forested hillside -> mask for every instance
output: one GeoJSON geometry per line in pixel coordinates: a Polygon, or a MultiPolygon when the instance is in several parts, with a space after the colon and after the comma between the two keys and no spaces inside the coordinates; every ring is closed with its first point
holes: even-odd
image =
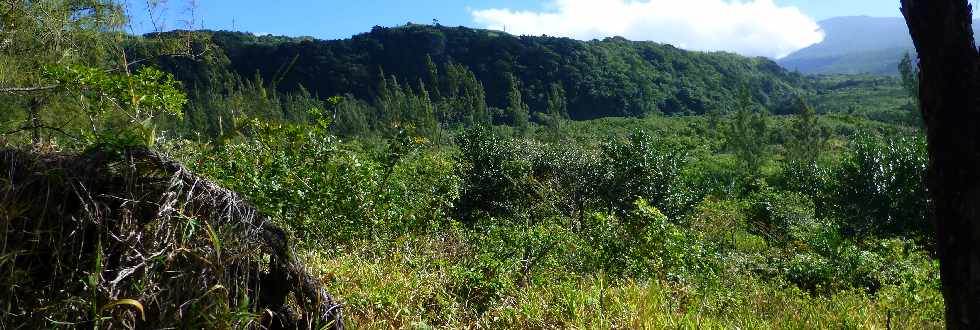
{"type": "Polygon", "coordinates": [[[376,27],[372,31],[344,40],[322,40],[251,35],[244,33],[202,31],[201,41],[214,43],[211,55],[217,60],[206,62],[166,62],[160,64],[193,90],[223,85],[229,73],[252,80],[257,73],[267,82],[273,83],[280,92],[295,92],[301,89],[323,96],[351,94],[360,100],[373,101],[381,95],[379,78],[382,74],[418,91],[424,87],[434,99],[452,94],[471,72],[484,90],[488,107],[504,109],[508,106],[509,93],[514,79],[531,112],[546,112],[550,95],[555,86],[563,89],[569,115],[576,120],[612,116],[642,116],[656,113],[673,114],[701,114],[714,110],[727,111],[743,90],[750,92],[753,102],[777,111],[788,106],[804,84],[802,76],[785,71],[769,59],[744,57],[728,53],[709,53],[685,51],[669,45],[613,38],[583,42],[566,38],[515,36],[496,31],[425,25],[407,25],[393,28],[376,27]]]}

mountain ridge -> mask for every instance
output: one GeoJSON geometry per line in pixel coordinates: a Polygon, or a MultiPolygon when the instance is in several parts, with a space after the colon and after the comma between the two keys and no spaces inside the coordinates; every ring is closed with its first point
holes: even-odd
{"type": "MultiPolygon", "coordinates": [[[[898,73],[897,66],[905,52],[914,52],[914,46],[903,18],[895,17],[844,16],[820,21],[821,30],[826,33],[823,41],[797,51],[776,61],[785,68],[807,74],[877,74],[894,75],[898,73]]],[[[975,37],[979,33],[980,20],[974,20],[975,37]]]]}
{"type": "Polygon", "coordinates": [[[587,41],[544,36],[516,36],[497,31],[433,25],[408,25],[397,27],[378,27],[348,39],[333,40],[264,36],[229,31],[198,31],[215,44],[215,51],[224,61],[207,64],[182,61],[161,61],[157,64],[167,71],[173,72],[188,86],[204,87],[216,82],[206,80],[230,72],[240,77],[258,76],[265,81],[274,81],[280,92],[292,92],[302,89],[321,96],[350,94],[368,102],[377,96],[377,83],[381,72],[417,89],[422,81],[432,90],[431,70],[442,71],[448,63],[460,63],[473,73],[486,90],[486,102],[489,107],[506,108],[512,75],[518,81],[524,100],[534,112],[543,112],[548,106],[548,95],[554,84],[558,84],[566,91],[569,116],[578,119],[623,116],[641,116],[654,113],[675,114],[702,114],[736,104],[743,90],[750,91],[752,102],[778,111],[792,102],[806,83],[802,76],[785,70],[769,58],[745,57],[731,53],[686,51],[666,44],[628,40],[618,37],[587,41]],[[426,66],[430,58],[434,65],[426,66]]]}

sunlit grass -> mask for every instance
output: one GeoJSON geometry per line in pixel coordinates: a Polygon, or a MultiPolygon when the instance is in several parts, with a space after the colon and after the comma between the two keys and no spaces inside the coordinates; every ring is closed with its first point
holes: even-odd
{"type": "MultiPolygon", "coordinates": [[[[662,280],[613,280],[601,273],[575,276],[565,280],[552,282],[532,280],[524,287],[518,283],[503,290],[486,311],[480,312],[454,289],[464,285],[454,273],[454,268],[465,255],[466,246],[449,235],[419,236],[362,244],[356,248],[330,253],[308,253],[306,257],[312,270],[320,274],[330,291],[345,303],[345,316],[352,329],[430,328],[613,329],[780,329],[819,328],[842,329],[905,329],[942,328],[942,296],[935,288],[886,287],[873,294],[860,290],[844,291],[829,295],[811,295],[791,285],[767,281],[748,274],[725,274],[719,283],[710,285],[684,285],[662,280]]],[[[548,269],[540,272],[562,272],[562,269],[548,269]]]]}

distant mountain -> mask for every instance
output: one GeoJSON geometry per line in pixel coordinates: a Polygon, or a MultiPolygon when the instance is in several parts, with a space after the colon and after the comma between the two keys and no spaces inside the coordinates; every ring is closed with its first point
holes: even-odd
{"type": "MultiPolygon", "coordinates": [[[[777,61],[785,68],[809,74],[857,74],[861,73],[884,74],[897,74],[897,65],[904,53],[913,51],[914,47],[905,22],[903,18],[881,18],[862,16],[832,18],[819,23],[826,38],[821,42],[798,51],[777,61]]],[[[975,35],[980,22],[974,21],[975,35]]]]}

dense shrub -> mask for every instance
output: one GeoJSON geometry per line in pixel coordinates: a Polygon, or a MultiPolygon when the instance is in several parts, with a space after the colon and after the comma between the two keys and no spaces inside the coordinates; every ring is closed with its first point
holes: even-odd
{"type": "Polygon", "coordinates": [[[781,172],[778,177],[776,186],[785,190],[799,193],[811,199],[814,203],[816,216],[825,217],[830,216],[827,213],[835,201],[833,198],[837,189],[838,171],[835,167],[824,163],[812,162],[791,161],[784,165],[781,172]]]}
{"type": "Polygon", "coordinates": [[[841,240],[832,245],[822,247],[812,246],[802,247],[794,253],[773,260],[772,264],[783,271],[782,276],[792,283],[811,292],[826,294],[851,289],[858,289],[875,292],[885,286],[924,287],[938,289],[937,272],[934,262],[928,255],[917,248],[914,242],[901,240],[882,240],[860,245],[848,240],[841,240]]]}
{"type": "Polygon", "coordinates": [[[332,242],[339,243],[386,233],[436,228],[459,198],[460,180],[456,175],[455,165],[450,158],[439,153],[406,153],[393,160],[387,159],[377,160],[360,152],[348,149],[336,139],[320,130],[302,126],[255,123],[247,133],[254,136],[254,141],[217,147],[204,154],[199,161],[199,169],[245,195],[308,244],[332,242]]]}
{"type": "Polygon", "coordinates": [[[457,140],[461,153],[462,171],[461,175],[464,179],[463,197],[460,206],[461,213],[468,218],[481,215],[494,216],[510,216],[527,217],[533,201],[529,198],[534,183],[532,157],[527,154],[533,150],[515,153],[514,141],[503,139],[484,127],[465,131],[457,140]]]}
{"type": "Polygon", "coordinates": [[[678,185],[680,175],[688,160],[685,152],[667,141],[659,140],[644,132],[637,132],[629,135],[626,139],[614,141],[603,146],[604,159],[603,168],[609,172],[607,179],[603,186],[602,197],[613,208],[622,214],[627,211],[632,210],[635,202],[641,199],[649,201],[651,205],[666,212],[668,216],[677,217],[690,208],[689,197],[678,185]]]}
{"type": "Polygon", "coordinates": [[[708,198],[701,202],[685,221],[689,229],[704,236],[705,240],[712,242],[720,248],[731,249],[738,249],[740,239],[747,234],[746,207],[743,206],[744,202],[729,200],[720,200],[713,198],[708,198]]]}
{"type": "Polygon", "coordinates": [[[540,219],[556,215],[576,217],[580,223],[589,210],[615,211],[621,218],[634,208],[634,202],[641,199],[646,200],[672,217],[678,217],[691,209],[703,196],[702,189],[694,189],[700,182],[692,175],[690,179],[684,176],[688,158],[687,153],[678,145],[642,132],[633,133],[622,139],[603,144],[599,150],[586,148],[573,144],[548,144],[526,139],[503,139],[484,127],[465,131],[457,140],[460,150],[461,176],[465,182],[460,211],[466,218],[481,214],[502,217],[529,217],[540,219]]]}
{"type": "Polygon", "coordinates": [[[901,137],[888,140],[867,136],[856,139],[852,144],[851,151],[846,157],[838,171],[838,180],[831,211],[832,216],[842,221],[844,228],[848,233],[861,236],[876,235],[887,237],[902,237],[925,241],[931,231],[931,226],[927,218],[927,197],[924,181],[927,158],[924,139],[917,137],[901,137]]]}
{"type": "Polygon", "coordinates": [[[672,223],[663,213],[643,200],[639,200],[634,204],[634,209],[621,219],[613,215],[595,214],[588,224],[587,231],[583,233],[595,250],[597,266],[610,273],[642,278],[653,276],[671,280],[696,282],[713,279],[718,273],[718,259],[712,251],[716,249],[694,233],[672,223]]]}
{"type": "Polygon", "coordinates": [[[784,166],[777,185],[783,189],[800,193],[814,201],[817,217],[834,219],[840,222],[843,231],[850,236],[859,238],[876,237],[909,238],[928,244],[932,227],[927,218],[927,196],[924,181],[927,158],[924,140],[920,137],[896,136],[879,137],[864,133],[850,142],[840,161],[833,163],[816,163],[790,162],[784,166]]]}
{"type": "Polygon", "coordinates": [[[585,213],[600,206],[599,186],[604,183],[606,173],[603,169],[599,153],[572,145],[547,144],[527,139],[503,139],[484,127],[465,131],[457,138],[460,154],[461,177],[464,181],[464,188],[459,210],[464,217],[471,219],[484,215],[503,217],[532,218],[539,220],[557,215],[584,217],[585,213]]]}
{"type": "Polygon", "coordinates": [[[803,241],[811,238],[812,231],[827,226],[816,219],[813,202],[808,198],[798,193],[786,192],[780,192],[767,189],[752,196],[748,213],[748,228],[754,233],[766,237],[768,241],[778,244],[787,245],[797,241],[803,241]]]}

